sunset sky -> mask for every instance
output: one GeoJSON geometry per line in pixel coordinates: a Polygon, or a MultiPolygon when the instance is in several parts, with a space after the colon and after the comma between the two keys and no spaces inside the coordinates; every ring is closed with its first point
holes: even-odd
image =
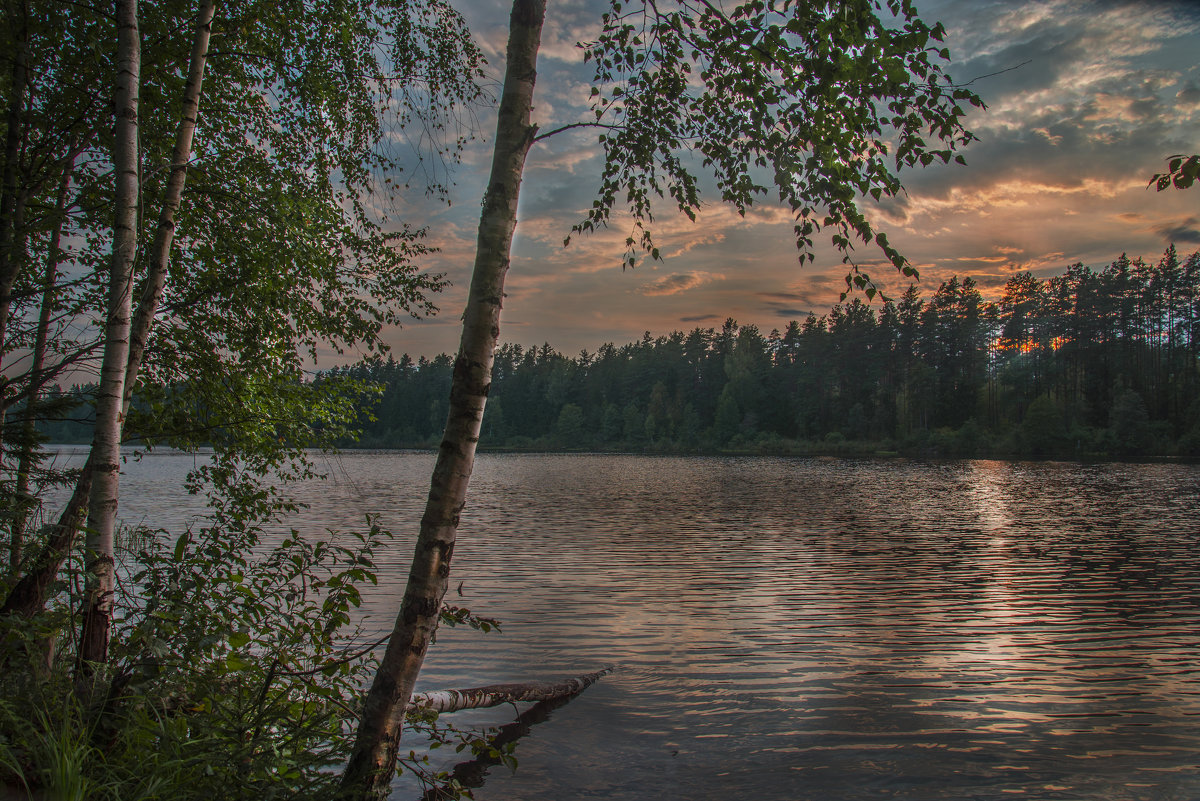
{"type": "MultiPolygon", "coordinates": [[[[944,22],[953,59],[948,71],[957,82],[970,82],[989,107],[970,116],[967,126],[981,139],[963,151],[968,163],[901,173],[908,194],[883,206],[867,205],[869,217],[919,269],[926,294],[953,274],[974,276],[986,295],[994,296],[1014,271],[1049,276],[1078,261],[1100,269],[1122,253],[1157,260],[1171,241],[1185,254],[1200,248],[1200,188],[1159,193],[1145,187],[1169,155],[1200,150],[1200,2],[1019,2],[1012,0],[917,1],[924,19],[944,22]]],[[[665,260],[622,272],[624,224],[563,246],[563,239],[593,200],[600,168],[594,131],[583,129],[536,144],[527,163],[501,339],[526,345],[549,343],[566,354],[679,330],[720,325],[727,316],[769,332],[812,311],[822,315],[838,298],[846,270],[830,246],[819,246],[814,264],[799,265],[788,211],[768,201],[742,219],[711,197],[697,224],[666,213],[658,220],[657,238],[665,260]]],[[[432,242],[442,249],[427,264],[454,282],[438,299],[441,314],[388,335],[397,354],[430,355],[455,350],[472,259],[483,177],[489,165],[494,118],[487,108],[478,113],[479,137],[454,173],[450,207],[414,196],[399,202],[402,217],[429,227],[432,242]]],[[[535,118],[544,128],[583,119],[592,75],[574,44],[594,36],[604,4],[595,0],[550,0],[539,65],[535,118]]],[[[508,5],[500,0],[463,0],[460,4],[489,59],[492,76],[502,76],[508,5]]],[[[878,284],[898,294],[906,283],[871,250],[858,252],[878,284]]]]}

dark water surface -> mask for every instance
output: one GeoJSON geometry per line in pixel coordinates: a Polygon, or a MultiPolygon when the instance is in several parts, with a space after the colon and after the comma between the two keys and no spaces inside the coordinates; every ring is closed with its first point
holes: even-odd
{"type": "MultiPolygon", "coordinates": [[[[610,456],[485,455],[479,460],[460,536],[449,600],[504,622],[503,634],[443,630],[421,677],[424,688],[459,687],[590,671],[612,662],[618,669],[520,740],[517,773],[494,767],[478,799],[1002,799],[1200,799],[1200,470],[1197,466],[610,456]]],[[[346,454],[328,462],[330,482],[301,488],[311,506],[295,525],[317,530],[351,528],[374,511],[400,535],[366,611],[378,632],[390,628],[432,463],[428,454],[346,454]]],[[[192,457],[155,456],[129,468],[122,510],[126,522],[192,515],[169,485],[193,464],[192,457]]],[[[474,719],[505,724],[513,710],[496,709],[474,719]]],[[[394,798],[414,798],[416,788],[401,782],[394,798]]]]}

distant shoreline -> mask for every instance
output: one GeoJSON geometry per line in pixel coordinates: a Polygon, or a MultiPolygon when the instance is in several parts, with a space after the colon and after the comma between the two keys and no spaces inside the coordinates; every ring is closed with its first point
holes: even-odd
{"type": "MultiPolygon", "coordinates": [[[[952,461],[982,460],[1016,462],[1070,462],[1082,464],[1121,463],[1172,464],[1200,464],[1200,459],[1172,454],[1152,454],[1121,456],[1103,453],[1068,454],[1064,453],[1040,454],[1018,453],[983,449],[970,453],[947,453],[932,449],[899,449],[883,447],[889,443],[846,441],[834,447],[821,447],[822,443],[803,443],[811,447],[772,444],[762,448],[690,449],[653,448],[637,449],[567,449],[547,447],[478,446],[477,454],[492,454],[637,456],[758,457],[868,459],[898,459],[952,461]]],[[[344,445],[328,452],[335,453],[400,453],[404,452],[437,453],[437,447],[429,444],[408,445],[344,445]]],[[[56,442],[43,445],[48,450],[86,456],[91,443],[71,442],[56,442]]],[[[158,445],[152,450],[140,450],[147,455],[174,455],[211,453],[211,447],[205,445],[194,452],[158,445]]],[[[136,451],[142,449],[136,442],[122,445],[123,450],[136,451]]]]}
{"type": "MultiPolygon", "coordinates": [[[[1073,462],[1083,464],[1116,463],[1159,463],[1200,464],[1200,460],[1176,455],[1149,455],[1122,457],[1106,454],[1088,454],[1076,455],[1058,454],[1036,455],[1002,452],[979,452],[968,455],[894,450],[879,448],[849,448],[837,451],[817,448],[807,450],[801,449],[763,450],[750,448],[713,450],[631,449],[564,449],[542,448],[494,447],[480,446],[477,452],[481,454],[493,454],[633,456],[758,457],[872,459],[899,459],[953,461],[981,460],[1019,462],[1073,462]]],[[[339,452],[383,453],[402,452],[437,453],[436,446],[348,446],[338,448],[339,452]]]]}

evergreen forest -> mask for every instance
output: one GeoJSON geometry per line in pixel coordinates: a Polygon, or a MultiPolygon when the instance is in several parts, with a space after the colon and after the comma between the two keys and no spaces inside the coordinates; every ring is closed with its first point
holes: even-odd
{"type": "MultiPolygon", "coordinates": [[[[720,328],[693,328],[618,346],[610,343],[570,358],[548,344],[526,347],[508,342],[499,348],[480,446],[511,449],[869,453],[888,451],[944,456],[1011,455],[1110,458],[1200,455],[1200,251],[1181,258],[1173,245],[1155,262],[1121,256],[1100,271],[1078,263],[1045,280],[1024,271],[1011,276],[995,302],[987,302],[973,279],[953,277],[930,293],[914,283],[900,297],[878,304],[857,298],[768,333],[728,318],[720,328]]],[[[414,360],[407,354],[336,369],[324,376],[365,380],[381,387],[378,403],[359,412],[362,447],[427,447],[435,445],[446,416],[453,361],[449,355],[414,360]]]]}
{"type": "MultiPolygon", "coordinates": [[[[12,0],[0,14],[0,603],[0,797],[63,799],[271,799],[383,801],[398,772],[436,798],[472,797],[469,785],[412,742],[514,767],[513,744],[491,730],[445,722],[416,683],[439,626],[495,631],[497,621],[454,603],[451,562],[477,448],[532,450],[1098,458],[1200,458],[1200,254],[1117,260],[1099,271],[1077,264],[1050,278],[1015,272],[1002,288],[959,276],[884,298],[859,261],[915,279],[918,271],[875,225],[871,209],[902,198],[917,169],[962,164],[985,100],[951,74],[946,25],[921,18],[914,0],[558,3],[512,0],[503,59],[491,49],[503,28],[482,5],[452,0],[363,0],[261,3],[250,0],[115,0],[114,4],[12,0]],[[594,194],[561,232],[569,242],[627,222],[622,266],[664,260],[656,243],[669,213],[694,221],[713,196],[736,215],[767,201],[787,211],[800,264],[815,262],[818,238],[843,257],[850,300],[768,332],[734,320],[577,354],[497,341],[527,156],[553,135],[585,155],[594,194]],[[355,521],[340,529],[303,522],[301,487],[322,477],[318,454],[340,447],[439,448],[415,539],[396,538],[376,510],[347,503],[355,521]],[[394,356],[388,344],[396,327],[433,314],[449,279],[430,258],[457,235],[457,221],[433,228],[462,167],[481,177],[474,139],[491,150],[458,355],[394,356]],[[202,454],[170,490],[203,501],[204,515],[128,522],[128,461],[159,448],[202,454]],[[543,24],[556,43],[588,31],[574,73],[546,68],[534,115],[543,24]],[[361,362],[313,374],[318,353],[361,362]],[[396,620],[386,635],[363,617],[383,607],[396,620]],[[408,572],[389,572],[398,548],[414,554],[408,572]],[[84,443],[84,454],[63,454],[48,443],[84,443]]],[[[1173,156],[1150,183],[1186,189],[1197,179],[1197,157],[1173,156]]],[[[556,694],[577,693],[608,671],[589,664],[556,694]]]]}

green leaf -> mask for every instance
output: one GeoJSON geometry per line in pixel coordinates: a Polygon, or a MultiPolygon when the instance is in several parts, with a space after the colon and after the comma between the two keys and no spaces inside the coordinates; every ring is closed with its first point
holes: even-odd
{"type": "Polygon", "coordinates": [[[251,661],[240,655],[235,653],[230,653],[225,659],[225,667],[230,672],[240,672],[249,669],[253,664],[251,661]]]}
{"type": "Polygon", "coordinates": [[[173,554],[173,558],[176,563],[182,561],[188,544],[190,539],[190,532],[185,532],[178,537],[175,544],[173,554]]]}

